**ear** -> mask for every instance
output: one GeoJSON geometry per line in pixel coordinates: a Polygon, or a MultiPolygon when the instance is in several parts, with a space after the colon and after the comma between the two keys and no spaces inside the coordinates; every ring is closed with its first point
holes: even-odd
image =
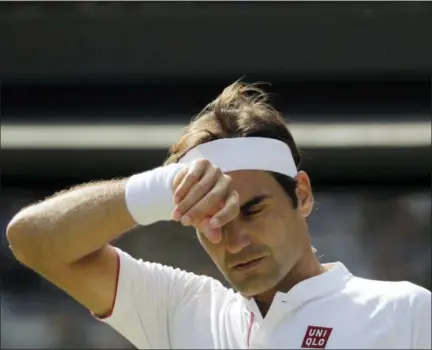
{"type": "Polygon", "coordinates": [[[314,200],[312,191],[309,177],[306,172],[300,171],[296,177],[297,183],[297,187],[296,192],[298,200],[298,209],[304,218],[308,217],[311,213],[313,209],[314,205],[314,200]]]}

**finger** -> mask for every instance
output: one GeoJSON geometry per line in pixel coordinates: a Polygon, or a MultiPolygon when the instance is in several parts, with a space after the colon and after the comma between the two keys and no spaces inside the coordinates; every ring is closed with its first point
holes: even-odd
{"type": "Polygon", "coordinates": [[[184,197],[192,186],[201,179],[210,163],[206,160],[200,160],[195,162],[189,166],[186,174],[174,193],[174,200],[177,204],[184,197]]]}
{"type": "Polygon", "coordinates": [[[221,171],[217,168],[212,167],[208,167],[205,173],[200,180],[191,187],[189,191],[183,199],[177,204],[176,209],[178,211],[183,215],[187,212],[209,192],[216,184],[218,180],[222,175],[221,171]]]}
{"type": "Polygon", "coordinates": [[[210,221],[210,225],[213,229],[222,227],[234,219],[239,215],[240,211],[240,207],[239,196],[236,191],[232,191],[228,197],[225,202],[225,206],[216,214],[212,217],[210,221]]]}
{"type": "Polygon", "coordinates": [[[216,184],[211,191],[206,194],[203,198],[190,209],[185,213],[181,219],[182,223],[187,225],[190,224],[198,224],[206,217],[211,216],[217,213],[220,209],[220,202],[225,201],[229,193],[230,189],[230,185],[231,181],[229,177],[223,176],[216,184]]]}
{"type": "Polygon", "coordinates": [[[188,167],[185,166],[185,167],[179,170],[176,174],[173,180],[173,195],[183,179],[186,175],[188,171],[188,167]]]}
{"type": "MultiPolygon", "coordinates": [[[[181,169],[180,169],[175,176],[173,182],[173,193],[174,203],[176,203],[176,201],[174,195],[174,194],[178,187],[181,183],[185,177],[188,171],[188,167],[186,167],[181,169]]],[[[181,217],[181,214],[174,209],[172,212],[171,217],[172,220],[179,221],[181,217]]]]}
{"type": "Polygon", "coordinates": [[[221,228],[212,228],[210,224],[210,217],[206,217],[208,218],[203,219],[199,225],[198,227],[198,231],[202,234],[203,234],[205,238],[209,241],[214,244],[218,244],[221,241],[222,237],[222,232],[221,228]]]}

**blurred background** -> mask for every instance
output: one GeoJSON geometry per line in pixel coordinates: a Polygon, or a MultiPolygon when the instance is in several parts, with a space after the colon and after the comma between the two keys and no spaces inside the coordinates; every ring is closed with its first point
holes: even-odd
{"type": "MultiPolygon", "coordinates": [[[[309,172],[316,195],[317,206],[309,221],[314,243],[323,261],[343,261],[353,273],[363,277],[390,280],[408,280],[431,289],[431,213],[430,180],[432,47],[430,43],[432,12],[428,2],[245,3],[179,2],[132,2],[79,3],[0,2],[1,135],[0,258],[1,295],[1,348],[133,348],[130,344],[108,327],[95,321],[86,310],[38,276],[16,262],[9,251],[4,233],[7,223],[20,208],[68,186],[91,180],[124,176],[157,166],[164,160],[168,148],[179,136],[191,117],[221,92],[224,87],[243,76],[246,82],[267,81],[275,103],[292,123],[292,131],[304,154],[303,169],[309,172]]],[[[190,271],[221,277],[200,247],[193,232],[168,223],[137,229],[115,243],[135,256],[181,267],[190,271]]]]}

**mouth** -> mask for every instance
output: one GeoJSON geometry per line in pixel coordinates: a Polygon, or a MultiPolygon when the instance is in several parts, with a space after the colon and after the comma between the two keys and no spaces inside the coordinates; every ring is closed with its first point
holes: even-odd
{"type": "Polygon", "coordinates": [[[250,271],[258,267],[261,263],[264,258],[265,257],[259,257],[261,258],[257,258],[243,262],[235,264],[232,268],[237,271],[245,272],[246,271],[250,271]]]}

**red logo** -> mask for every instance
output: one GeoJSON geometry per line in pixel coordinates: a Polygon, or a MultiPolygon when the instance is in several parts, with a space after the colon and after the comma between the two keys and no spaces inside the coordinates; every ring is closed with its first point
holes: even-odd
{"type": "Polygon", "coordinates": [[[333,329],[332,328],[312,326],[308,326],[301,348],[313,348],[315,349],[320,348],[324,349],[326,346],[328,340],[333,329]]]}

